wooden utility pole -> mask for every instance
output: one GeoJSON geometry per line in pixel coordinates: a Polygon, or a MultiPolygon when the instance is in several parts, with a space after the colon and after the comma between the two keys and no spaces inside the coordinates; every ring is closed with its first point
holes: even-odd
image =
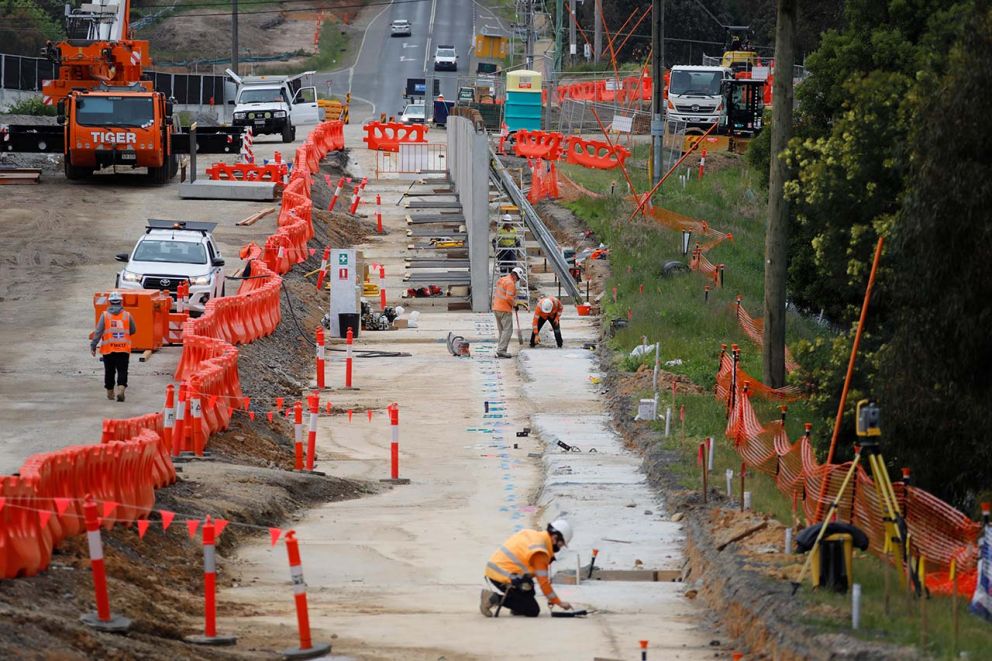
{"type": "Polygon", "coordinates": [[[765,252],[764,298],[763,377],[766,384],[774,388],[785,386],[786,279],[787,275],[789,206],[784,197],[784,184],[788,177],[788,168],[781,155],[786,148],[792,133],[793,111],[793,77],[795,29],[797,18],[797,0],[777,0],[777,14],[773,100],[774,104],[771,139],[768,216],[765,252]]]}
{"type": "Polygon", "coordinates": [[[232,0],[232,63],[231,68],[236,74],[240,75],[239,66],[239,34],[238,29],[239,25],[238,6],[238,0],[232,0]]]}
{"type": "Polygon", "coordinates": [[[595,23],[594,28],[593,53],[593,58],[595,62],[599,63],[602,55],[602,32],[603,28],[602,7],[602,0],[594,0],[594,19],[595,23]]]}
{"type": "Polygon", "coordinates": [[[568,0],[570,8],[569,31],[569,44],[570,64],[574,64],[577,58],[577,26],[576,22],[577,14],[577,5],[576,7],[577,0],[568,0]]]}
{"type": "Polygon", "coordinates": [[[651,178],[653,186],[657,184],[663,175],[663,141],[665,109],[663,96],[664,88],[664,73],[665,69],[664,60],[664,0],[653,0],[652,5],[652,80],[656,82],[652,86],[652,114],[651,129],[652,143],[651,178]]]}

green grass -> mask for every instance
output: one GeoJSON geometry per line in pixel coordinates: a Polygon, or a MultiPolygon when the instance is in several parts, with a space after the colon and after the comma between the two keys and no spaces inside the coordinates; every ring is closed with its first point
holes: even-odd
{"type": "MultiPolygon", "coordinates": [[[[646,219],[624,222],[634,207],[623,194],[626,188],[622,174],[561,165],[562,173],[594,192],[606,193],[615,181],[618,194],[596,199],[584,197],[565,204],[610,247],[611,274],[602,301],[605,322],[633,314],[630,324],[610,338],[619,369],[635,370],[640,362],[626,357],[645,335],[649,342],[660,341],[661,361],[682,360],[682,364],[662,368],[686,376],[706,391],[702,394],[676,392],[671,436],[658,440],[668,449],[681,451],[681,460],[669,467],[684,488],[699,489],[702,481],[696,462],[697,445],[708,435],[716,439],[715,470],[711,475],[712,487],[724,491],[726,468],[735,471],[734,491],[738,491],[741,460],[723,434],[726,424],[724,405],[712,395],[721,344],[737,343],[742,349],[743,369],[761,378],[760,348],[741,331],[734,316],[735,295],[742,294],[745,307],[755,318],[762,315],[765,196],[743,158],[707,173],[701,182],[693,176],[684,190],[673,176],[655,200],[657,205],[710,223],[717,230],[734,233],[734,241],[725,241],[707,253],[710,262],[726,264],[726,287],[711,290],[708,303],[703,298],[704,277],[697,273],[682,273],[665,278],[661,267],[667,260],[682,260],[679,233],[646,219]],[[686,426],[678,424],[678,407],[685,406],[686,426]],[[617,288],[617,302],[612,302],[612,287],[617,288]]],[[[907,644],[919,644],[919,601],[913,600],[913,614],[909,616],[903,595],[894,600],[888,616],[883,611],[884,564],[872,555],[859,554],[853,572],[863,591],[862,638],[907,644]]],[[[822,631],[850,631],[850,597],[804,590],[806,622],[822,631]]],[[[752,492],[752,506],[791,526],[793,522],[792,502],[780,493],[771,477],[749,470],[745,488],[752,492]]],[[[950,599],[935,597],[927,603],[930,624],[928,654],[951,659],[950,599]]],[[[992,648],[992,627],[965,612],[967,599],[961,599],[961,648],[977,658],[992,648]]],[[[801,400],[789,404],[786,427],[791,440],[800,437],[803,422],[812,419],[810,408],[801,400]]],[[[789,343],[824,332],[810,321],[791,314],[788,320],[789,343]]],[[[777,404],[755,396],[752,401],[760,421],[768,423],[779,415],[777,404]]],[[[631,178],[639,191],[647,190],[647,175],[642,167],[631,167],[631,178]]],[[[629,164],[647,158],[646,145],[637,145],[629,164]]],[[[673,405],[671,391],[661,392],[660,412],[673,405]]],[[[652,423],[659,432],[665,427],[663,421],[652,423]]],[[[636,395],[651,397],[647,390],[636,395]]]]}

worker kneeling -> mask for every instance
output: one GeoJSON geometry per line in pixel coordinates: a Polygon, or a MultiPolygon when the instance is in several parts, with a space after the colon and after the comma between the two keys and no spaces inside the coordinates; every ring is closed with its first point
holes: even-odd
{"type": "Polygon", "coordinates": [[[530,340],[530,347],[534,348],[540,332],[545,322],[549,322],[553,330],[558,348],[563,347],[563,341],[560,328],[560,320],[563,310],[563,305],[557,297],[550,296],[546,296],[539,301],[533,316],[532,327],[532,334],[530,340]]]}
{"type": "Polygon", "coordinates": [[[494,607],[497,617],[501,608],[506,607],[515,615],[537,617],[540,611],[534,588],[535,577],[551,606],[557,606],[566,610],[572,610],[571,604],[561,601],[553,590],[549,578],[549,567],[557,552],[572,540],[572,528],[566,520],[558,519],[548,525],[546,531],[532,530],[521,530],[506,540],[490,558],[486,566],[485,577],[494,590],[482,589],[479,609],[485,617],[492,617],[494,607]]]}

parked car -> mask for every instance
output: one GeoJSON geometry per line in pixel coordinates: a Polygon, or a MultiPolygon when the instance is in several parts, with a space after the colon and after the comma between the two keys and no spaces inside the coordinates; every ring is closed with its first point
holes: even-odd
{"type": "Polygon", "coordinates": [[[225,295],[223,266],[225,262],[212,235],[216,223],[164,220],[148,220],[145,232],[138,240],[131,253],[120,253],[115,256],[117,261],[126,263],[125,267],[118,273],[115,286],[120,289],[156,289],[166,291],[175,299],[179,284],[184,281],[189,283],[189,309],[195,315],[202,314],[208,299],[225,295]]]}

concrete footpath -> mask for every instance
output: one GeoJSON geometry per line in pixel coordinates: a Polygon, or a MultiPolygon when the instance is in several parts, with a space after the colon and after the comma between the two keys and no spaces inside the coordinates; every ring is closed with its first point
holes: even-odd
{"type": "MultiPolygon", "coordinates": [[[[400,473],[411,484],[386,486],[375,496],[324,505],[293,524],[301,545],[314,641],[332,642],[336,654],[368,659],[640,659],[638,640],[651,640],[651,659],[714,659],[726,654],[708,646],[713,635],[698,625],[704,614],[681,595],[681,583],[605,581],[555,586],[560,596],[577,607],[596,610],[585,619],[550,619],[542,596],[542,617],[485,619],[477,610],[485,560],[506,537],[522,527],[541,527],[561,512],[577,527],[572,548],[562,553],[552,570],[574,575],[577,552],[586,566],[592,547],[601,549],[597,565],[611,570],[678,569],[682,564],[680,531],[645,484],[637,456],[628,454],[612,431],[595,387],[593,355],[580,347],[596,334],[592,324],[567,306],[563,327],[567,347],[527,349],[511,361],[494,358],[495,329],[492,314],[424,311],[417,329],[362,333],[356,348],[406,352],[410,356],[357,359],[353,390],[342,390],[343,360],[332,352],[323,400],[358,411],[350,423],[345,415],[321,416],[318,431],[318,469],[335,476],[377,481],[388,476],[390,432],[385,407],[396,401],[400,411],[400,473]],[[472,358],[453,358],[442,343],[450,330],[471,340],[472,358]],[[580,446],[584,453],[562,453],[555,440],[580,446]],[[525,426],[535,430],[528,438],[515,436],[525,426]],[[371,422],[363,410],[373,409],[371,422]]],[[[271,648],[273,640],[285,640],[285,648],[296,646],[296,623],[285,548],[263,540],[243,546],[223,564],[236,583],[221,594],[221,630],[237,630],[241,646],[271,648]]],[[[400,290],[406,245],[404,209],[395,204],[408,182],[369,182],[368,192],[382,194],[386,234],[361,247],[368,261],[385,264],[391,304],[400,290]]],[[[370,153],[355,149],[356,168],[368,167],[370,153]]]]}

